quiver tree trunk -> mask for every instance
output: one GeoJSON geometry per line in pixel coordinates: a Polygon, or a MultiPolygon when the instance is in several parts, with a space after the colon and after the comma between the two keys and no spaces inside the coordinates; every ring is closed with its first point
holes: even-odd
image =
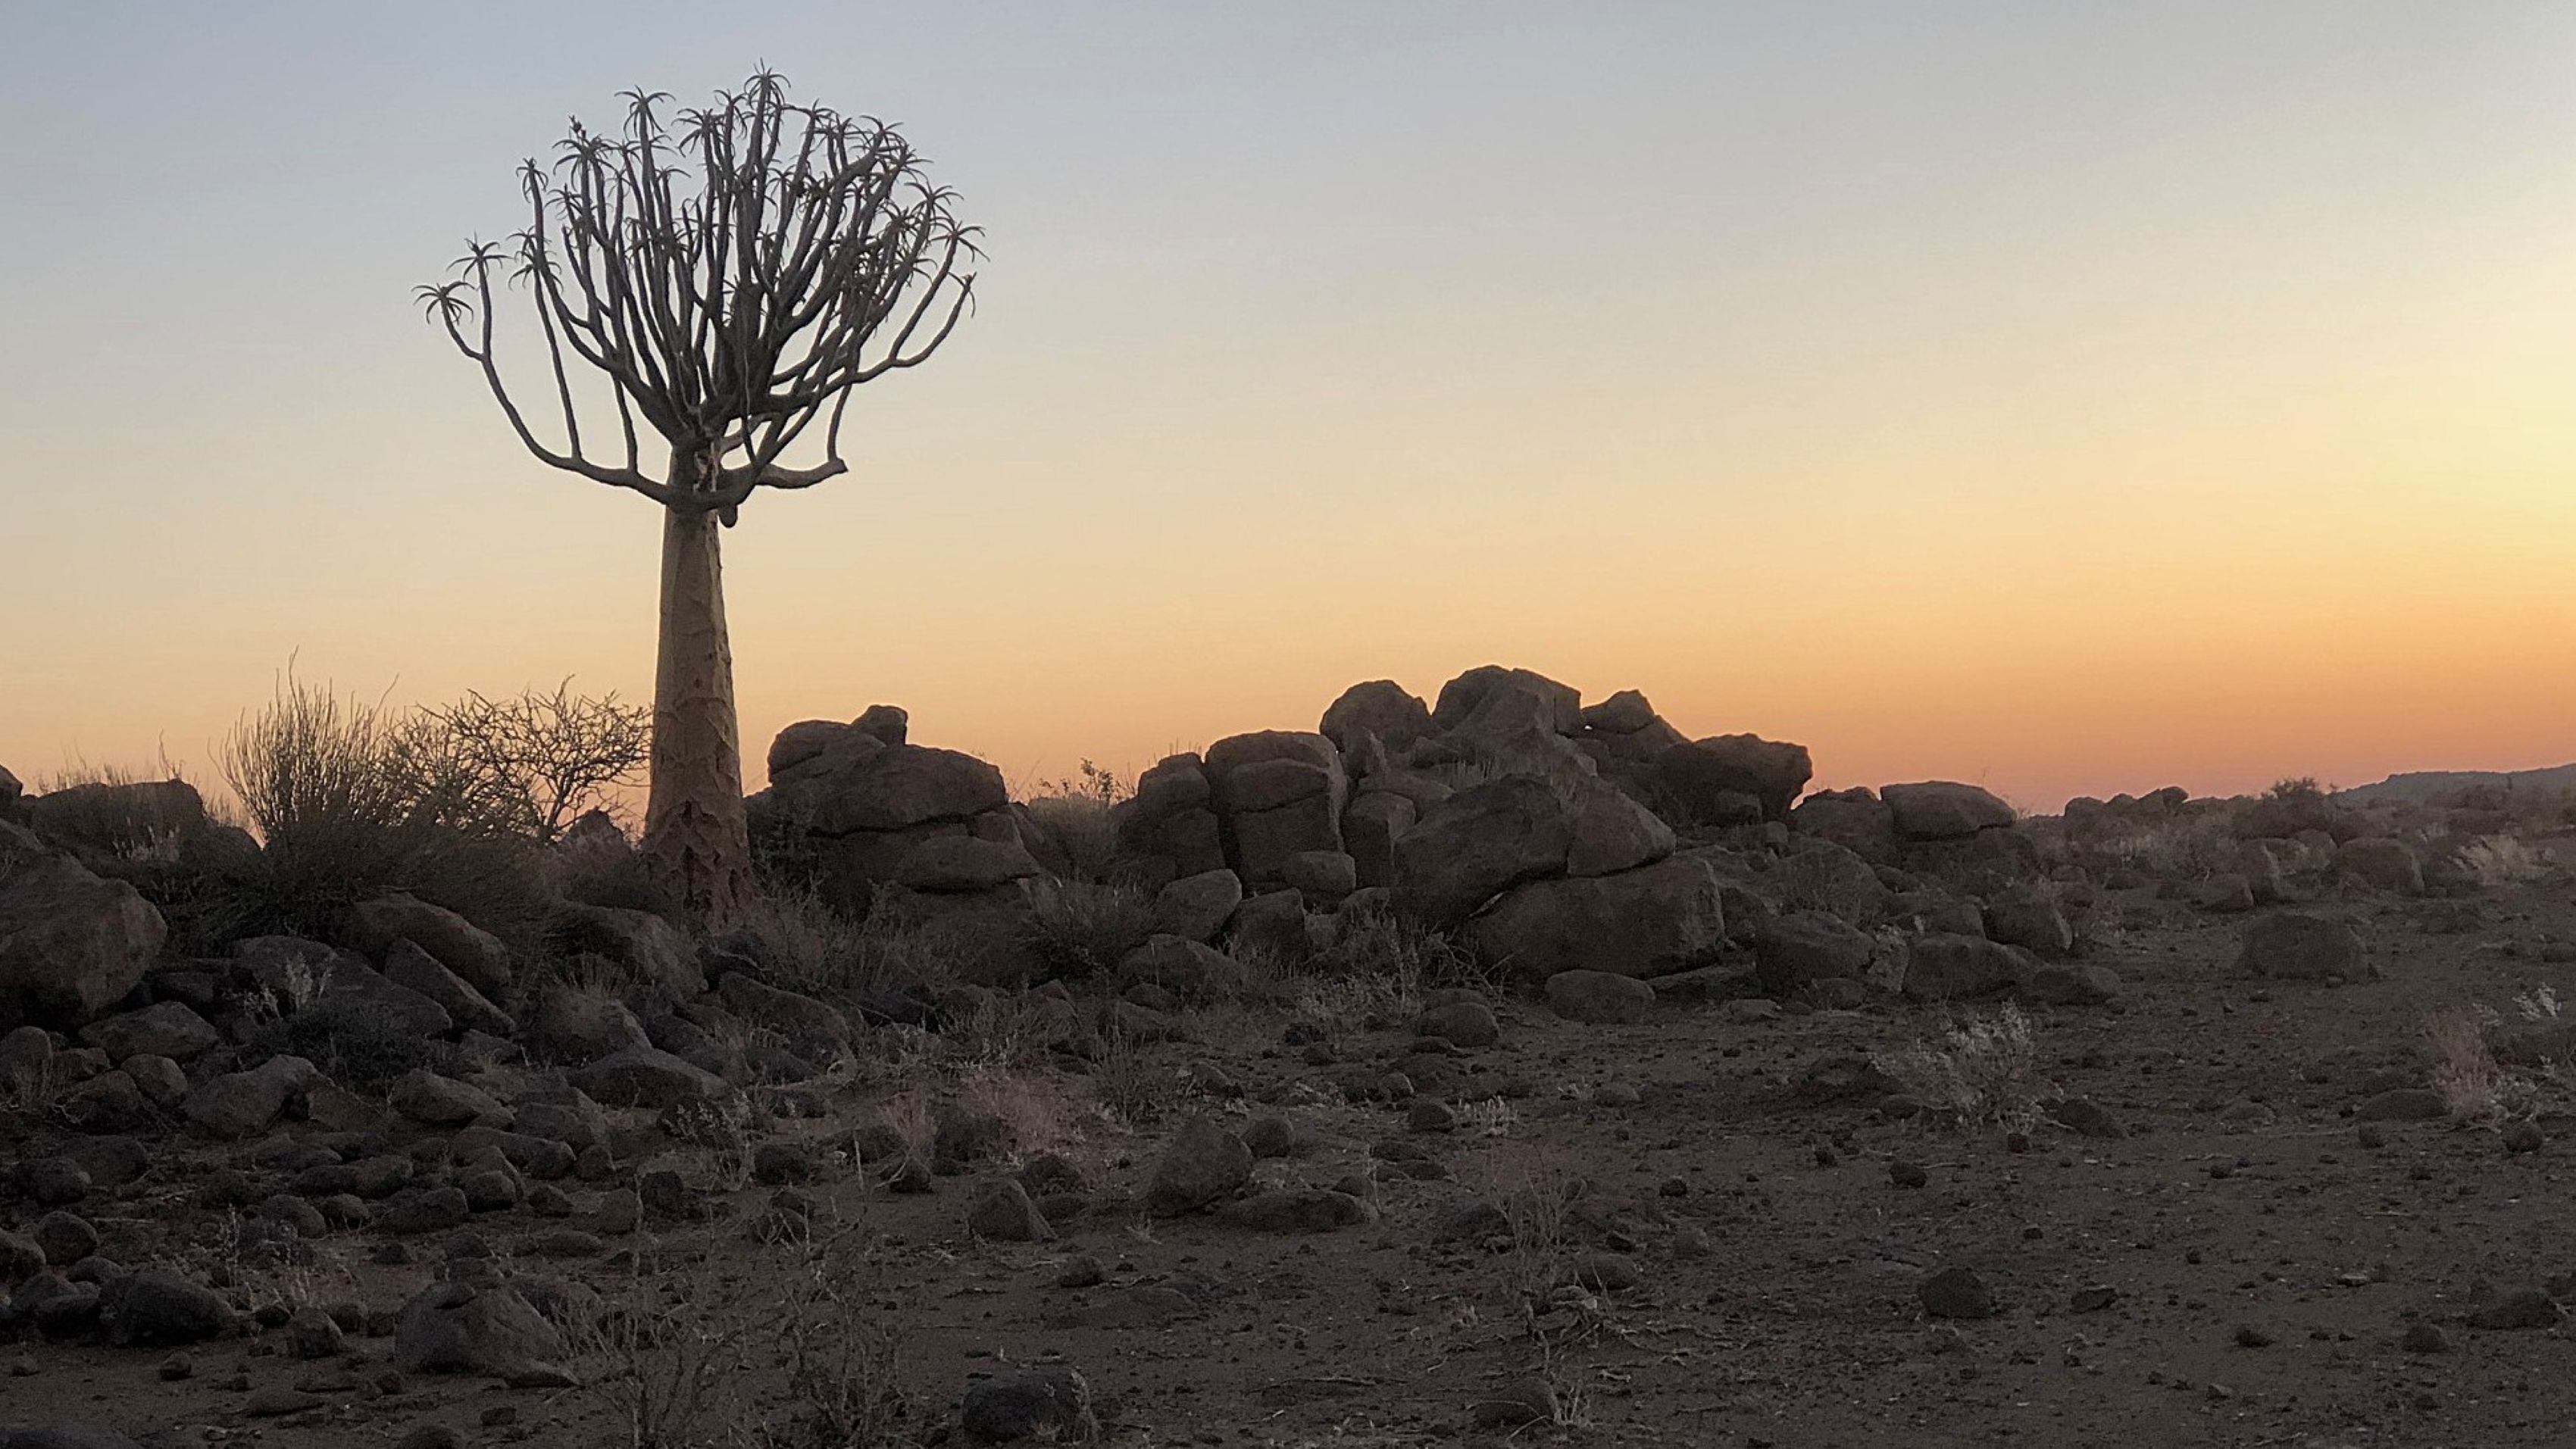
{"type": "Polygon", "coordinates": [[[750,890],[749,852],[731,655],[722,591],[718,514],[705,509],[665,509],[660,586],[660,617],[649,800],[643,849],[650,878],[669,906],[704,926],[719,927],[730,921],[750,890]]]}
{"type": "Polygon", "coordinates": [[[646,497],[665,509],[658,657],[645,852],[648,874],[674,914],[717,929],[736,919],[752,885],[718,535],[755,491],[806,489],[848,472],[840,444],[850,394],[863,383],[925,362],[953,331],[973,300],[976,232],[953,215],[953,193],[929,180],[922,158],[893,126],[791,98],[785,80],[767,69],[666,125],[668,95],[630,90],[622,123],[603,131],[574,120],[551,165],[527,159],[518,172],[529,223],[506,242],[471,240],[451,279],[417,289],[426,314],[477,369],[519,441],[543,464],[646,497]],[[550,389],[514,397],[496,352],[496,289],[516,281],[532,300],[550,389]],[[672,449],[668,475],[648,475],[643,452],[655,437],[672,449]],[[573,375],[585,367],[606,387],[583,405],[573,375]]]}

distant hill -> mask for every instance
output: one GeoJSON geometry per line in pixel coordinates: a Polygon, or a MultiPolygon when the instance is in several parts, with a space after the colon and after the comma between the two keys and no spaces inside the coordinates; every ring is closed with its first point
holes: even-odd
{"type": "Polygon", "coordinates": [[[2392,802],[2424,803],[2472,788],[2502,789],[2515,794],[2555,794],[2576,790],[2576,763],[2555,767],[2522,771],[2420,771],[2395,774],[2382,781],[2337,792],[2338,798],[2357,803],[2392,802]]]}

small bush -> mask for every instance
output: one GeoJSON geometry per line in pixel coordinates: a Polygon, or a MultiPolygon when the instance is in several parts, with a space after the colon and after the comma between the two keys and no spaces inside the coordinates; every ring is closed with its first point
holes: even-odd
{"type": "Polygon", "coordinates": [[[1949,1021],[1936,1040],[1920,1043],[1882,1063],[1907,1092],[1935,1109],[1948,1111],[1965,1127],[2027,1128],[2039,1120],[2042,1104],[2056,1092],[2041,1070],[2041,1055],[2031,1023],[2018,1007],[2009,1003],[1988,1012],[1949,1021]]]}
{"type": "Polygon", "coordinates": [[[1174,1063],[1159,1058],[1122,1034],[1113,1034],[1106,1039],[1089,1076],[1095,1096],[1102,1108],[1120,1123],[1133,1130],[1145,1129],[1165,1118],[1186,1095],[1183,1074],[1174,1063]]]}
{"type": "Polygon", "coordinates": [[[340,1008],[326,1002],[297,1011],[281,1001],[280,1009],[293,1012],[261,1033],[257,1042],[271,1054],[296,1055],[311,1061],[335,1082],[361,1092],[380,1093],[407,1072],[424,1068],[449,1073],[455,1068],[455,1047],[394,1025],[379,1013],[340,1008]]]}
{"type": "Polygon", "coordinates": [[[921,919],[899,888],[883,888],[864,917],[856,917],[811,892],[779,891],[766,892],[748,904],[738,928],[754,938],[779,984],[851,1009],[875,996],[899,994],[926,1001],[944,995],[958,980],[974,943],[938,921],[921,919]]]}
{"type": "Polygon", "coordinates": [[[1112,812],[1114,807],[1134,794],[1134,782],[1085,759],[1076,778],[1041,781],[1028,793],[1024,809],[1060,852],[1065,873],[1077,882],[1098,883],[1115,879],[1119,863],[1112,812]]]}
{"type": "Polygon", "coordinates": [[[2548,859],[2523,842],[2510,836],[2495,836],[2477,839],[2461,849],[2459,856],[2462,865],[2482,888],[2492,890],[2532,883],[2546,878],[2550,872],[2548,859]]]}
{"type": "MultiPolygon", "coordinates": [[[[2516,1114],[2533,1096],[2533,1084],[2499,1065],[2487,1036],[2494,1014],[2468,1005],[2436,1013],[2425,1021],[2425,1036],[2434,1064],[2429,1078],[2452,1119],[2465,1122],[2493,1121],[2516,1114]]],[[[2553,998],[2526,998],[2525,1015],[2534,1020],[2544,1019],[2540,1012],[2556,1004],[2553,998]]]]}
{"type": "Polygon", "coordinates": [[[1050,975],[1080,978],[1105,973],[1148,938],[1152,924],[1152,904],[1141,891],[1130,885],[1042,877],[1032,881],[1029,895],[1037,932],[1032,944],[1050,975]]]}
{"type": "Polygon", "coordinates": [[[221,885],[238,932],[273,931],[326,936],[338,933],[354,903],[400,889],[455,911],[516,945],[533,940],[553,908],[542,860],[518,810],[486,790],[462,786],[427,744],[418,725],[288,677],[268,707],[244,719],[220,746],[219,763],[262,839],[263,852],[229,871],[221,885]]]}
{"type": "Polygon", "coordinates": [[[422,710],[393,732],[397,758],[412,767],[416,795],[429,801],[453,797],[452,812],[505,823],[511,831],[549,844],[585,814],[611,805],[613,787],[633,781],[648,759],[652,711],[620,702],[613,692],[597,698],[573,694],[569,678],[549,694],[532,689],[499,701],[474,692],[455,704],[422,710]]]}

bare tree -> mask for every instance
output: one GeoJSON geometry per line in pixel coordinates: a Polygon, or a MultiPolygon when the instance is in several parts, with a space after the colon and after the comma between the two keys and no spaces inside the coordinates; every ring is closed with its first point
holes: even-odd
{"type": "Polygon", "coordinates": [[[475,691],[451,705],[425,709],[394,733],[397,745],[437,787],[478,802],[489,801],[484,814],[507,821],[511,830],[550,845],[585,811],[609,805],[612,788],[630,780],[649,758],[650,711],[622,703],[613,692],[598,698],[574,693],[568,678],[549,694],[530,688],[513,697],[494,699],[475,691]]]}
{"type": "Polygon", "coordinates": [[[472,241],[452,280],[418,290],[428,313],[481,372],[518,438],[543,463],[646,496],[664,508],[659,637],[645,843],[648,867],[668,899],[707,922],[728,918],[749,884],[737,720],[716,533],[758,488],[803,489],[847,471],[839,443],[850,392],[860,384],[928,359],[971,305],[978,232],[955,219],[952,193],[928,183],[922,159],[892,126],[789,100],[786,81],[764,68],[739,89],[664,122],[667,94],[629,91],[622,128],[610,135],[574,122],[551,167],[529,159],[519,173],[531,221],[506,244],[472,241]],[[505,384],[494,346],[495,275],[504,272],[530,291],[560,414],[561,443],[545,440],[505,384]],[[614,428],[594,412],[586,435],[567,354],[604,377],[614,400],[614,428]],[[637,419],[668,448],[659,471],[647,472],[637,419]]]}

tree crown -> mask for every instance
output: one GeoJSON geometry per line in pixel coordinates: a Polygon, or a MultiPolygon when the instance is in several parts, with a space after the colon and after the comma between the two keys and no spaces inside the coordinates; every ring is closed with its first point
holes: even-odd
{"type": "Polygon", "coordinates": [[[849,393],[862,382],[927,360],[971,306],[979,231],[956,220],[951,192],[928,182],[922,158],[892,125],[790,100],[786,80],[763,67],[740,88],[664,120],[668,94],[630,90],[621,127],[612,135],[573,120],[551,166],[529,158],[518,173],[531,220],[506,243],[471,240],[451,279],[417,289],[427,314],[477,366],[521,441],[546,464],[641,493],[671,508],[716,511],[727,521],[755,488],[805,488],[846,471],[839,443],[849,393]],[[560,409],[563,444],[544,441],[506,387],[494,344],[496,272],[530,290],[560,409]],[[566,351],[606,377],[615,401],[620,449],[606,460],[585,441],[566,351]],[[672,449],[670,474],[650,477],[642,468],[637,416],[672,449]],[[791,467],[787,458],[802,441],[821,461],[791,467]]]}

